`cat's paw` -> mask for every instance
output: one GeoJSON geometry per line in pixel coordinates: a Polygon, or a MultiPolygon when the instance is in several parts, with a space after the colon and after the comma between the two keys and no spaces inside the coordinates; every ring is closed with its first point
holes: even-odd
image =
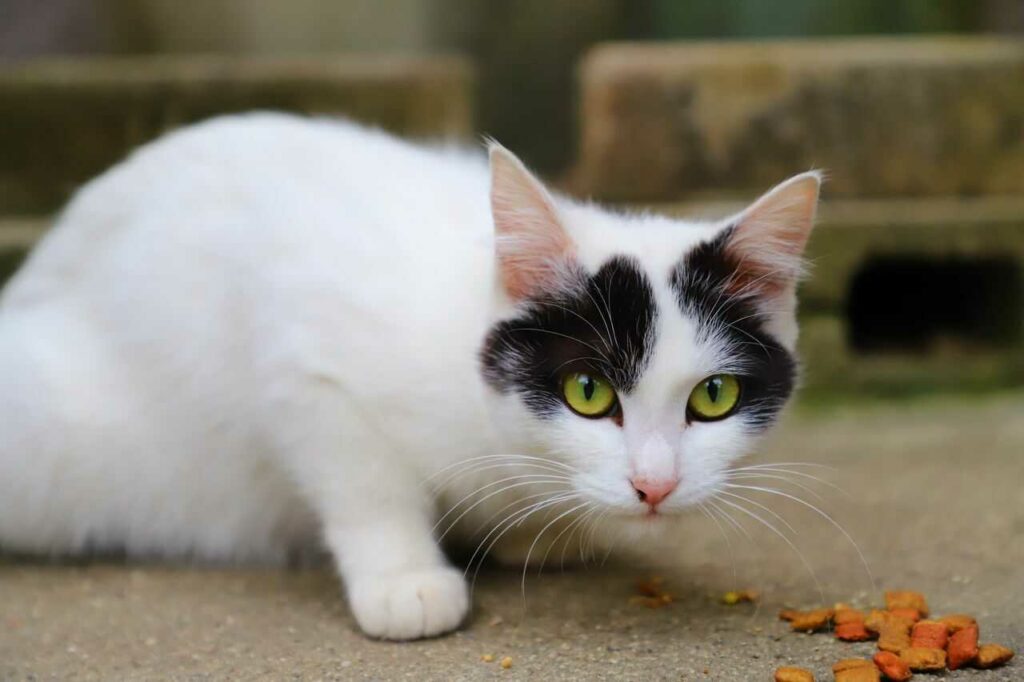
{"type": "Polygon", "coordinates": [[[370,636],[395,640],[406,640],[439,635],[455,629],[462,623],[469,609],[469,597],[466,583],[461,572],[447,567],[415,570],[389,574],[357,577],[349,581],[348,592],[351,609],[362,630],[370,636]]]}

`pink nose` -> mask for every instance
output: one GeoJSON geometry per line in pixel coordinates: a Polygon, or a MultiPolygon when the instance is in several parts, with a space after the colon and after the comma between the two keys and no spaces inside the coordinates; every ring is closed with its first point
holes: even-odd
{"type": "Polygon", "coordinates": [[[675,478],[663,479],[648,479],[639,477],[630,480],[637,493],[639,499],[654,508],[676,489],[679,480],[675,478]]]}

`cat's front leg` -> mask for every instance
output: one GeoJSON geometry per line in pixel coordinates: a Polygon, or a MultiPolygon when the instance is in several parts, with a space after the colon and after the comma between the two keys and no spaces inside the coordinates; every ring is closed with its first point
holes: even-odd
{"type": "Polygon", "coordinates": [[[401,640],[439,635],[457,628],[465,618],[469,609],[468,591],[462,572],[450,566],[432,539],[426,517],[407,509],[397,509],[392,506],[365,510],[375,516],[356,523],[345,520],[328,521],[325,529],[327,542],[337,562],[353,614],[363,631],[374,637],[401,640]]]}
{"type": "Polygon", "coordinates": [[[329,433],[322,439],[312,435],[313,427],[302,436],[306,446],[299,466],[292,466],[313,506],[320,517],[325,541],[334,558],[345,587],[351,611],[363,631],[370,636],[398,640],[414,639],[442,634],[458,628],[469,611],[469,595],[463,573],[452,567],[432,536],[433,507],[421,481],[415,475],[410,464],[370,438],[360,438],[348,427],[345,434],[329,433]]]}

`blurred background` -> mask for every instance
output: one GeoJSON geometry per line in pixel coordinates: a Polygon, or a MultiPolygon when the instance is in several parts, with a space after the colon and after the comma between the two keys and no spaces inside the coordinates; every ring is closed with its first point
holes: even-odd
{"type": "Polygon", "coordinates": [[[462,139],[473,145],[480,134],[494,135],[565,191],[630,207],[701,216],[721,215],[793,173],[816,167],[829,171],[821,228],[810,245],[814,272],[802,294],[807,396],[898,396],[939,391],[985,391],[1024,384],[1024,46],[1024,3],[1020,0],[795,0],[767,3],[756,0],[288,0],[0,0],[0,270],[8,274],[76,186],[164,130],[220,113],[265,108],[354,117],[414,137],[462,139]]]}

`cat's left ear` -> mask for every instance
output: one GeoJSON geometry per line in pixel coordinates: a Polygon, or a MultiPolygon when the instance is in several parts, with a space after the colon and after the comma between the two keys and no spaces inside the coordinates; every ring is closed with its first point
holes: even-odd
{"type": "Polygon", "coordinates": [[[491,207],[495,231],[496,252],[502,282],[506,291],[513,300],[520,300],[565,288],[572,282],[575,245],[565,230],[553,199],[542,183],[532,175],[518,158],[498,143],[490,142],[489,149],[491,180],[491,207]]]}
{"type": "Polygon", "coordinates": [[[754,298],[769,315],[782,341],[795,341],[795,290],[804,268],[803,254],[815,221],[823,174],[819,171],[810,171],[791,178],[772,189],[733,219],[726,247],[730,262],[735,263],[736,271],[730,281],[730,293],[754,298]]]}
{"type": "Polygon", "coordinates": [[[796,176],[776,186],[733,219],[726,249],[731,261],[737,265],[737,276],[732,288],[742,288],[753,295],[770,297],[793,287],[803,272],[803,254],[815,221],[820,187],[824,176],[818,171],[811,171],[796,176]]]}

